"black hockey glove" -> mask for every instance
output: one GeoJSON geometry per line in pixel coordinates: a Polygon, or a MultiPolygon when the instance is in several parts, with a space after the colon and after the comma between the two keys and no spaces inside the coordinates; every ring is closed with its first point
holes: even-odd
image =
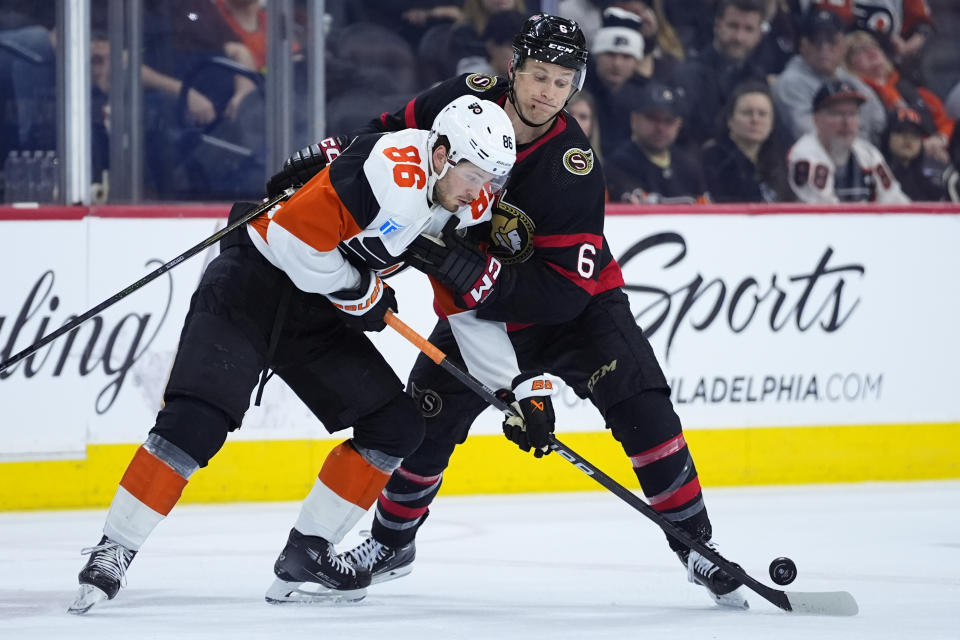
{"type": "Polygon", "coordinates": [[[360,272],[362,279],[360,285],[354,290],[344,290],[332,293],[326,295],[331,302],[341,313],[341,317],[345,324],[362,331],[382,331],[386,326],[384,317],[388,309],[397,312],[398,308],[394,290],[381,280],[377,274],[369,270],[365,270],[360,272]]]}
{"type": "Polygon", "coordinates": [[[272,198],[278,195],[288,188],[300,188],[338,156],[349,144],[350,138],[343,136],[324,138],[319,142],[303,148],[285,160],[282,169],[271,177],[266,184],[266,190],[268,198],[272,198]]]}
{"type": "Polygon", "coordinates": [[[516,377],[512,382],[513,390],[501,389],[495,393],[499,398],[513,407],[518,415],[505,417],[502,425],[505,436],[526,452],[532,448],[535,457],[539,458],[550,453],[548,438],[555,430],[555,416],[551,398],[557,387],[548,376],[540,372],[533,373],[525,372],[516,377]]]}
{"type": "Polygon", "coordinates": [[[457,218],[452,216],[437,238],[422,233],[410,244],[403,256],[404,261],[415,268],[435,278],[453,291],[455,303],[462,308],[471,309],[486,300],[493,292],[502,268],[500,261],[494,257],[486,254],[456,232],[457,218]]]}

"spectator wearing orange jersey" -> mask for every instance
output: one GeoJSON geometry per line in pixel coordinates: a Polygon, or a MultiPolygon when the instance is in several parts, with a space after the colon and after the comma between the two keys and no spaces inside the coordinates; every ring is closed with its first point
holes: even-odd
{"type": "Polygon", "coordinates": [[[867,32],[859,31],[847,36],[846,66],[870,87],[880,99],[888,111],[904,108],[912,109],[919,114],[926,132],[923,145],[926,153],[941,162],[948,162],[947,143],[953,133],[955,122],[947,113],[942,101],[931,90],[918,86],[902,77],[874,37],[867,32]]]}

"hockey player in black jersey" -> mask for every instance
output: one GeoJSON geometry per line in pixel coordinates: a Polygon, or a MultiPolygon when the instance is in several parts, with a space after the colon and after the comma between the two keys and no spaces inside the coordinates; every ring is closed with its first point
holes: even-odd
{"type": "MultiPolygon", "coordinates": [[[[653,352],[630,310],[621,272],[603,236],[605,192],[603,173],[584,133],[562,108],[583,83],[587,55],[583,33],[574,21],[547,15],[531,16],[514,42],[514,55],[509,79],[482,74],[464,75],[442,83],[413,99],[404,109],[373,121],[369,131],[427,127],[442,107],[457,95],[470,94],[501,104],[512,121],[518,142],[516,164],[503,191],[496,198],[492,221],[467,239],[451,232],[415,241],[406,255],[409,263],[432,276],[437,304],[444,314],[430,335],[430,341],[453,358],[461,358],[476,377],[517,405],[526,420],[508,419],[503,432],[523,449],[542,457],[554,422],[549,390],[557,387],[544,372],[551,372],[596,406],[632,463],[646,497],[659,512],[697,538],[709,542],[712,533],[696,470],[669,397],[669,388],[653,352]],[[475,240],[488,247],[482,253],[475,240]]],[[[379,497],[370,538],[342,556],[355,565],[372,571],[374,584],[410,573],[415,555],[415,534],[424,521],[455,446],[465,441],[469,428],[487,404],[421,354],[409,376],[408,391],[419,401],[428,425],[424,442],[394,473],[379,497]]],[[[704,585],[719,604],[746,608],[739,583],[694,551],[671,539],[668,543],[681,559],[692,582],[704,585]]]]}

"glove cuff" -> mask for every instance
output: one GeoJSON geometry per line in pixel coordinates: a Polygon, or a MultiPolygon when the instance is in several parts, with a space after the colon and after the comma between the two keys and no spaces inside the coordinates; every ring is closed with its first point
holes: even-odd
{"type": "Polygon", "coordinates": [[[356,316],[361,316],[380,301],[387,286],[376,273],[364,269],[361,273],[361,283],[357,290],[340,291],[325,294],[334,306],[345,313],[356,316]]]}
{"type": "Polygon", "coordinates": [[[461,297],[467,309],[472,309],[482,303],[490,296],[494,289],[502,270],[502,263],[495,257],[487,255],[485,267],[480,275],[461,297]]]}
{"type": "Polygon", "coordinates": [[[514,396],[518,401],[531,397],[553,396],[559,391],[559,381],[553,377],[541,372],[532,373],[526,372],[517,376],[512,383],[514,396]]]}

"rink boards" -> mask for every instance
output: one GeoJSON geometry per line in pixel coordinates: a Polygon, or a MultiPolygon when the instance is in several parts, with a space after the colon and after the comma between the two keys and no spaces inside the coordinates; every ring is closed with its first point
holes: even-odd
{"type": "MultiPolygon", "coordinates": [[[[960,478],[960,404],[954,378],[960,347],[957,339],[960,208],[948,205],[916,205],[894,209],[847,208],[843,211],[803,208],[659,207],[646,210],[612,205],[605,234],[623,270],[632,308],[661,361],[705,486],[960,478]]],[[[134,449],[153,423],[190,296],[213,249],[181,264],[86,324],[0,374],[0,510],[107,505],[134,449]]],[[[0,354],[4,359],[222,228],[226,206],[0,209],[6,249],[0,257],[0,354]]],[[[276,377],[267,385],[261,407],[254,407],[209,468],[198,472],[185,492],[185,501],[298,500],[307,492],[327,451],[344,435],[330,436],[276,377]]],[[[500,434],[498,416],[488,410],[456,455],[443,483],[447,494],[593,489],[591,481],[554,455],[539,462],[515,452],[500,434]]],[[[630,466],[595,410],[566,390],[557,401],[558,437],[625,484],[635,485],[630,466]]],[[[434,323],[429,287],[419,274],[406,272],[394,279],[403,320],[426,335],[434,323]]],[[[389,330],[371,336],[403,378],[417,353],[389,330]]]]}

